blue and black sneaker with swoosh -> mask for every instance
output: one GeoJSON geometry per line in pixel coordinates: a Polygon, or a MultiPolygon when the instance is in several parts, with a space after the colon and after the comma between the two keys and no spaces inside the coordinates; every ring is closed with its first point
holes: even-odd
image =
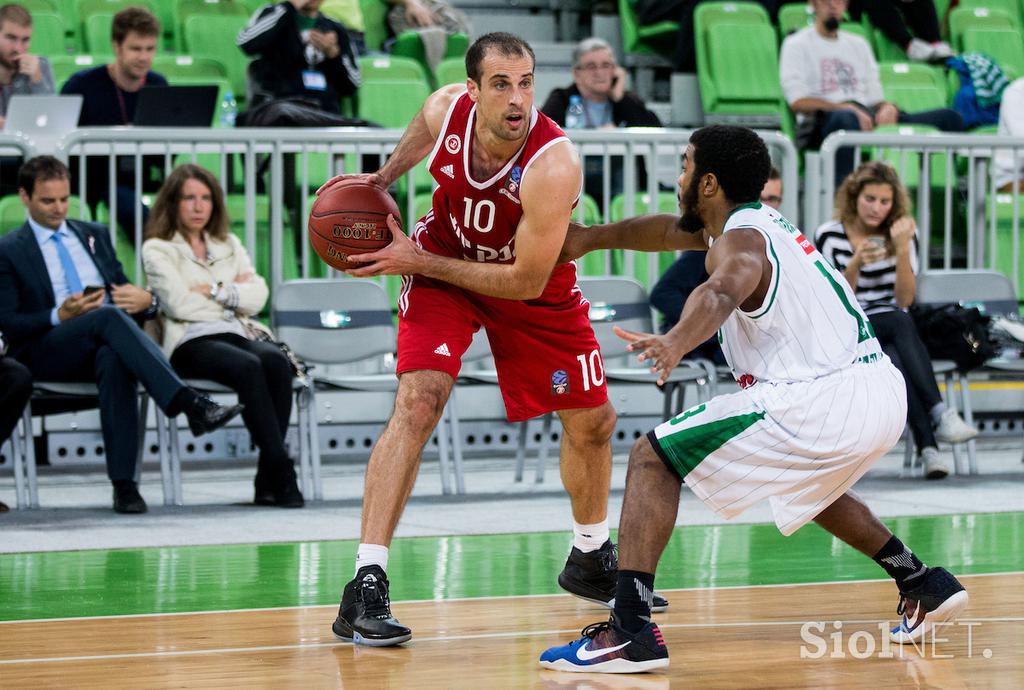
{"type": "Polygon", "coordinates": [[[669,663],[668,652],[660,630],[655,623],[649,622],[637,633],[629,633],[619,625],[613,614],[608,621],[592,624],[583,629],[581,638],[566,645],[549,648],[540,657],[540,665],[548,669],[572,672],[619,673],[640,673],[666,667],[669,663]]]}

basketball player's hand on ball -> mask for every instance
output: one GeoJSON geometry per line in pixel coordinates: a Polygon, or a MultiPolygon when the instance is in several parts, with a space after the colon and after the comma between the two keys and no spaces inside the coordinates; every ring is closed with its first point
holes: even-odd
{"type": "Polygon", "coordinates": [[[360,174],[344,174],[336,176],[327,181],[315,192],[318,197],[325,191],[339,183],[345,180],[362,180],[369,184],[373,184],[383,189],[387,189],[384,179],[376,173],[364,173],[360,174]]]}
{"type": "Polygon", "coordinates": [[[638,359],[641,363],[647,363],[652,373],[660,374],[656,384],[660,386],[666,383],[672,370],[677,366],[684,353],[670,334],[659,336],[651,334],[628,331],[616,326],[612,328],[616,335],[629,343],[627,347],[627,352],[639,352],[638,359]]]}
{"type": "Polygon", "coordinates": [[[346,270],[346,273],[354,277],[370,277],[382,275],[414,275],[422,272],[424,252],[406,236],[395,217],[390,214],[386,220],[392,235],[392,241],[388,246],[377,251],[350,256],[350,261],[366,262],[367,265],[346,270]]]}

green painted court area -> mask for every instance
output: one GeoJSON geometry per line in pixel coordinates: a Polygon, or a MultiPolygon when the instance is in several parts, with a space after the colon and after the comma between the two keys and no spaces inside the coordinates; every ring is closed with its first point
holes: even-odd
{"type": "MultiPolygon", "coordinates": [[[[342,586],[351,578],[356,545],[354,541],[317,542],[0,554],[0,621],[86,616],[165,613],[337,604],[342,586]]],[[[691,526],[676,529],[658,572],[657,586],[661,589],[821,582],[885,578],[882,569],[812,524],[786,539],[771,525],[753,525],[691,526]]],[[[391,551],[389,574],[393,601],[558,593],[556,577],[568,552],[570,535],[561,532],[397,539],[391,551]]],[[[928,564],[942,564],[960,575],[1024,571],[1024,512],[897,518],[886,522],[928,564]]]]}

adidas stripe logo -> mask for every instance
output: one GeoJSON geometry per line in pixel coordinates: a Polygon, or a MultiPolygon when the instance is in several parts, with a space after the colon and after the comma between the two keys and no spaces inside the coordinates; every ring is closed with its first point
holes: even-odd
{"type": "Polygon", "coordinates": [[[454,171],[453,164],[449,164],[441,167],[441,172],[450,178],[454,180],[454,171]]]}
{"type": "Polygon", "coordinates": [[[441,345],[434,350],[434,354],[443,355],[441,356],[452,357],[448,347],[446,343],[442,343],[441,345]]]}

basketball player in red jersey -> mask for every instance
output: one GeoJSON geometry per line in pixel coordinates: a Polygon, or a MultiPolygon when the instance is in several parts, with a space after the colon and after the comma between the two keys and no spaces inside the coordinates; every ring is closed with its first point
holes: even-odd
{"type": "Polygon", "coordinates": [[[566,591],[609,607],[613,601],[617,560],[608,535],[607,506],[611,466],[610,439],[617,419],[607,397],[601,356],[588,317],[588,303],[577,289],[574,263],[556,264],[582,184],[581,164],[575,149],[559,127],[533,107],[534,54],[527,42],[507,33],[491,33],[477,39],[466,54],[467,84],[444,87],[429,97],[382,169],[366,178],[385,188],[428,155],[428,169],[438,184],[431,211],[416,223],[410,237],[389,217],[394,240],[386,249],[360,256],[368,265],[349,271],[354,276],[404,275],[399,301],[398,388],[393,414],[372,452],[365,478],[361,536],[354,579],[346,585],[333,631],[343,639],[374,646],[389,646],[410,640],[412,631],[395,620],[390,610],[386,572],[389,543],[416,479],[422,449],[436,426],[475,331],[483,326],[491,344],[508,418],[517,422],[557,410],[562,422],[561,477],[571,499],[575,542],[558,582],[566,591]]]}

